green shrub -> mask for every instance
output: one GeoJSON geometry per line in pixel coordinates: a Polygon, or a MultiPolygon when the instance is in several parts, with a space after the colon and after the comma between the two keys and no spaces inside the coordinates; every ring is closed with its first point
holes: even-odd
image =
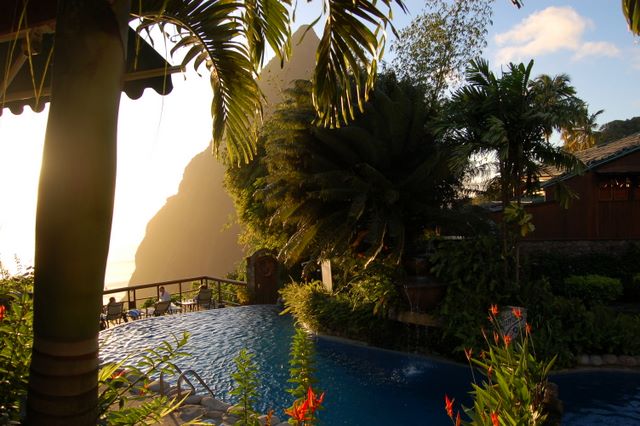
{"type": "Polygon", "coordinates": [[[402,300],[392,277],[395,271],[379,267],[372,270],[367,270],[360,274],[356,275],[348,285],[348,295],[351,300],[354,307],[365,305],[373,305],[373,315],[379,315],[386,316],[390,309],[397,308],[402,304],[402,300]]]}
{"type": "Polygon", "coordinates": [[[495,237],[486,236],[478,238],[440,242],[430,260],[433,266],[431,270],[439,281],[448,284],[446,296],[439,308],[437,313],[441,318],[443,324],[439,346],[441,351],[461,357],[465,348],[481,348],[483,341],[480,330],[486,323],[485,307],[491,304],[519,304],[511,298],[510,287],[504,281],[504,263],[501,257],[500,243],[495,237]]]}
{"type": "Polygon", "coordinates": [[[33,335],[33,301],[31,296],[33,289],[33,275],[31,271],[23,275],[11,276],[3,276],[0,280],[0,424],[6,424],[12,421],[18,421],[24,412],[33,335]]]}
{"type": "Polygon", "coordinates": [[[583,301],[590,306],[612,302],[622,295],[623,289],[622,285],[619,279],[611,278],[598,275],[589,275],[579,276],[574,275],[567,277],[564,281],[564,286],[559,290],[562,294],[568,297],[574,297],[583,301]]]}
{"type": "Polygon", "coordinates": [[[530,252],[523,260],[523,277],[534,280],[544,277],[548,279],[554,289],[561,287],[566,277],[573,275],[584,275],[595,274],[620,279],[625,290],[625,299],[631,301],[640,301],[640,291],[631,289],[633,277],[640,273],[640,243],[635,242],[627,244],[619,250],[613,250],[606,252],[602,252],[579,254],[570,254],[548,250],[530,252]]]}
{"type": "Polygon", "coordinates": [[[374,303],[354,304],[352,299],[344,293],[332,294],[325,290],[320,281],[305,284],[291,283],[280,290],[287,312],[291,312],[297,320],[315,331],[319,331],[338,336],[364,341],[368,343],[384,347],[396,347],[401,344],[402,332],[398,330],[402,325],[378,315],[374,315],[374,303]]]}

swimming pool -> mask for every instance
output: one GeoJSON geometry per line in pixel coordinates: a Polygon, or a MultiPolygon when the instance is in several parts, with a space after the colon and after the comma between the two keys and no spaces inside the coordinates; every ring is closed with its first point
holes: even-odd
{"type": "MultiPolygon", "coordinates": [[[[445,393],[468,406],[471,402],[467,395],[470,388],[470,373],[468,367],[424,357],[345,343],[331,339],[320,338],[316,341],[319,388],[326,391],[325,410],[320,413],[323,424],[356,426],[397,425],[451,425],[443,409],[445,393]]],[[[101,350],[102,361],[119,360],[127,354],[156,344],[183,330],[190,331],[191,337],[185,350],[195,356],[178,361],[182,369],[194,369],[210,384],[217,397],[230,401],[229,391],[234,384],[230,376],[233,369],[233,359],[242,348],[247,348],[254,353],[261,375],[259,410],[275,409],[282,419],[282,410],[292,403],[286,391],[288,375],[288,354],[293,328],[290,316],[278,316],[276,307],[263,305],[220,309],[140,320],[101,332],[101,340],[108,340],[101,350]]],[[[552,380],[560,385],[560,396],[565,406],[564,425],[640,425],[640,374],[633,373],[597,371],[555,375],[552,380]]]]}

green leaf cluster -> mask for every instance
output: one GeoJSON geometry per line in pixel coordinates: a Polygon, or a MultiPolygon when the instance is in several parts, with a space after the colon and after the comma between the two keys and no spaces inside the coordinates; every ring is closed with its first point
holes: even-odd
{"type": "Polygon", "coordinates": [[[294,335],[291,344],[289,362],[290,366],[289,371],[290,376],[288,381],[293,386],[287,390],[296,400],[307,397],[307,389],[316,385],[315,372],[315,347],[311,335],[304,329],[300,326],[296,326],[294,335]]]}
{"type": "MultiPolygon", "coordinates": [[[[315,386],[317,382],[315,375],[316,370],[315,365],[315,345],[312,335],[298,325],[295,330],[295,333],[292,339],[289,360],[289,377],[288,381],[292,386],[286,391],[291,394],[295,401],[292,405],[300,404],[307,398],[308,388],[313,388],[316,393],[322,393],[315,386]]],[[[311,414],[305,424],[312,425],[317,424],[317,414],[315,410],[309,413],[311,414]]],[[[289,424],[298,424],[295,420],[290,417],[289,424]]]]}
{"type": "Polygon", "coordinates": [[[154,395],[150,397],[147,391],[151,378],[176,377],[178,370],[175,364],[177,358],[191,356],[183,350],[190,335],[185,331],[181,337],[173,336],[173,342],[163,341],[156,347],[145,349],[117,363],[107,363],[100,368],[98,379],[98,383],[100,391],[98,403],[99,416],[98,424],[113,425],[154,424],[179,407],[182,401],[176,397],[170,398],[163,395],[154,395]]]}
{"type": "Polygon", "coordinates": [[[524,425],[543,425],[546,418],[544,398],[548,375],[555,361],[553,357],[548,363],[537,360],[532,350],[532,340],[528,333],[523,333],[512,341],[505,340],[505,336],[496,331],[498,337],[496,342],[491,342],[487,339],[488,350],[478,357],[473,357],[469,360],[473,366],[477,367],[483,376],[482,383],[472,383],[473,389],[471,393],[474,400],[474,407],[464,410],[470,420],[467,424],[492,426],[492,415],[498,418],[501,425],[519,426],[524,425]]]}
{"type": "Polygon", "coordinates": [[[246,349],[242,349],[234,359],[236,371],[231,376],[235,383],[235,387],[231,390],[230,394],[239,398],[234,414],[239,416],[239,420],[235,424],[241,426],[259,426],[258,414],[254,407],[258,395],[257,391],[259,383],[258,376],[258,369],[254,359],[255,355],[246,349]]]}
{"type": "Polygon", "coordinates": [[[0,322],[0,424],[7,424],[13,421],[19,421],[24,414],[31,357],[31,350],[33,339],[33,302],[32,298],[33,284],[33,271],[29,269],[26,273],[12,276],[0,271],[0,322]]]}
{"type": "Polygon", "coordinates": [[[583,276],[573,275],[568,277],[564,280],[564,284],[561,289],[562,294],[568,297],[574,297],[580,299],[588,306],[593,306],[599,304],[607,304],[619,298],[623,292],[623,287],[619,279],[602,276],[593,274],[583,276]]]}

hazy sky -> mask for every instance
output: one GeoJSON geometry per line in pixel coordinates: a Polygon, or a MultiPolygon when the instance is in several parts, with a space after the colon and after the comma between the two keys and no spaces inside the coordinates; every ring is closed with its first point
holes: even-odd
{"type": "MultiPolygon", "coordinates": [[[[496,0],[492,27],[488,37],[489,44],[484,55],[495,70],[510,61],[526,61],[535,58],[534,75],[567,73],[578,90],[578,95],[589,103],[591,110],[605,109],[599,123],[617,119],[627,119],[640,114],[640,46],[627,29],[619,1],[587,0],[561,1],[525,0],[525,7],[519,10],[512,6],[510,0],[496,0]]],[[[184,168],[192,157],[206,148],[210,139],[210,104],[211,94],[208,78],[190,72],[173,76],[174,90],[169,96],[163,97],[148,89],[141,99],[133,101],[123,95],[119,123],[118,168],[114,220],[106,283],[127,281],[132,270],[135,251],[144,235],[146,223],[178,188],[184,168]]],[[[13,258],[17,255],[24,265],[33,264],[35,215],[37,186],[47,111],[36,114],[28,110],[15,117],[6,109],[0,119],[0,258],[5,268],[15,269],[13,258]]],[[[302,0],[297,14],[299,23],[308,23],[317,12],[320,1],[315,0],[310,7],[302,0]]],[[[412,14],[408,16],[395,12],[396,27],[402,27],[421,10],[423,0],[406,1],[412,14]]]]}

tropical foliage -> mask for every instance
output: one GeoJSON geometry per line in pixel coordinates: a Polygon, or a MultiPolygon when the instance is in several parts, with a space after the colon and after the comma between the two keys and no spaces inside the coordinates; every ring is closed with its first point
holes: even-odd
{"type": "Polygon", "coordinates": [[[31,354],[33,330],[33,303],[32,299],[33,283],[33,274],[31,270],[27,270],[23,275],[9,276],[0,263],[0,424],[8,424],[19,421],[24,412],[31,354]]]}
{"type": "MultiPolygon", "coordinates": [[[[291,51],[291,29],[290,16],[295,2],[289,0],[233,1],[181,0],[147,0],[132,8],[133,15],[142,18],[137,30],[144,31],[157,24],[173,24],[178,30],[174,37],[178,40],[171,52],[185,51],[183,66],[192,61],[197,69],[204,64],[209,71],[212,90],[213,141],[215,150],[225,141],[228,155],[233,160],[247,162],[253,157],[256,127],[261,115],[261,94],[255,79],[259,72],[269,47],[283,60],[288,59],[291,51]]],[[[320,123],[329,126],[337,126],[353,119],[356,110],[361,109],[374,85],[377,67],[384,49],[386,28],[390,23],[387,12],[393,4],[405,11],[403,0],[384,0],[380,2],[365,0],[357,2],[334,0],[324,3],[325,27],[317,52],[317,66],[314,72],[313,98],[320,123]]]]}
{"type": "Polygon", "coordinates": [[[321,406],[324,396],[323,391],[320,396],[316,396],[318,389],[316,388],[314,393],[314,387],[317,381],[315,377],[315,343],[309,333],[300,326],[296,326],[296,330],[292,340],[289,361],[290,366],[289,370],[290,374],[289,382],[292,387],[287,390],[295,399],[291,407],[285,411],[290,416],[289,423],[301,425],[313,425],[317,424],[317,416],[316,411],[323,408],[321,406]]]}
{"type": "Polygon", "coordinates": [[[155,348],[145,348],[133,356],[116,363],[108,363],[101,366],[98,379],[100,391],[98,408],[99,412],[97,424],[104,425],[140,425],[155,424],[180,406],[183,401],[176,397],[170,398],[164,395],[150,394],[149,390],[151,378],[161,375],[172,377],[178,375],[175,365],[176,359],[190,355],[183,351],[189,337],[188,333],[184,332],[181,337],[173,336],[173,341],[164,341],[155,348]]]}
{"type": "MultiPolygon", "coordinates": [[[[577,97],[568,76],[560,75],[553,77],[543,75],[532,79],[533,60],[526,65],[510,63],[499,79],[490,69],[487,60],[472,60],[467,69],[467,84],[454,93],[437,127],[444,138],[455,145],[455,166],[466,171],[471,177],[482,173],[492,173],[491,181],[498,188],[504,213],[512,200],[518,209],[522,198],[527,195],[534,195],[540,188],[540,177],[545,167],[553,167],[562,171],[577,171],[582,165],[575,156],[551,144],[549,139],[553,131],[565,129],[580,121],[587,110],[585,103],[577,97]],[[482,158],[479,166],[470,160],[482,158]],[[491,163],[486,163],[488,157],[491,163]]],[[[506,278],[513,268],[516,286],[519,281],[519,260],[517,238],[513,238],[507,220],[502,220],[502,254],[505,259],[503,272],[506,278]],[[506,258],[515,250],[516,267],[510,268],[506,258]]],[[[524,228],[519,223],[518,232],[524,228]]]]}
{"type": "Polygon", "coordinates": [[[640,0],[622,0],[622,6],[623,12],[627,20],[630,29],[635,35],[640,35],[640,0]]]}
{"type": "Polygon", "coordinates": [[[539,177],[544,166],[552,166],[566,170],[576,169],[580,164],[576,158],[550,143],[549,138],[554,130],[562,130],[581,117],[586,110],[585,104],[577,97],[567,75],[552,77],[543,75],[532,79],[533,60],[526,64],[510,64],[499,78],[491,71],[487,61],[479,59],[471,62],[467,70],[467,85],[455,92],[439,127],[445,137],[455,141],[457,153],[457,166],[469,167],[468,159],[477,154],[493,156],[503,204],[508,205],[511,200],[519,201],[523,195],[532,194],[539,188],[539,177]]]}
{"type": "MultiPolygon", "coordinates": [[[[434,228],[443,220],[445,210],[456,197],[460,181],[449,169],[446,146],[437,142],[426,125],[433,114],[424,101],[424,92],[405,82],[397,82],[393,76],[381,77],[369,103],[365,104],[365,112],[349,125],[338,129],[326,129],[312,125],[313,111],[310,100],[310,83],[299,81],[288,93],[287,99],[267,124],[263,133],[265,177],[261,177],[249,172],[261,185],[255,189],[256,200],[248,203],[264,203],[264,207],[246,210],[250,219],[260,219],[259,224],[252,225],[254,229],[264,225],[266,215],[278,242],[286,234],[286,242],[280,249],[280,257],[290,265],[305,259],[361,258],[365,266],[378,258],[398,263],[407,247],[427,229],[434,228]]],[[[242,191],[244,197],[253,195],[242,191]]]]}
{"type": "MultiPolygon", "coordinates": [[[[455,415],[455,424],[496,426],[497,425],[539,425],[546,424],[547,410],[545,403],[545,394],[547,390],[547,377],[555,361],[542,362],[537,359],[533,350],[533,343],[530,333],[530,325],[526,325],[519,335],[512,336],[503,332],[497,319],[498,307],[492,304],[489,315],[493,330],[493,342],[485,333],[484,337],[488,349],[473,357],[473,350],[466,350],[466,356],[472,369],[477,369],[483,376],[482,382],[472,384],[473,407],[462,409],[470,421],[461,421],[459,411],[455,415]]],[[[445,411],[454,422],[454,401],[445,396],[445,411]]],[[[520,319],[523,313],[515,307],[510,314],[520,319]]]]}
{"type": "Polygon", "coordinates": [[[487,30],[491,22],[493,0],[476,0],[451,2],[443,0],[426,0],[425,10],[406,27],[399,31],[399,36],[392,46],[395,57],[392,64],[394,71],[403,79],[407,79],[426,88],[427,99],[432,103],[442,97],[450,85],[454,86],[462,82],[465,68],[470,60],[481,55],[486,43],[487,30]]]}
{"type": "Polygon", "coordinates": [[[258,419],[258,414],[254,408],[258,394],[257,390],[259,382],[258,375],[258,368],[254,360],[255,355],[243,348],[238,354],[234,360],[236,370],[232,375],[235,385],[234,389],[229,393],[238,398],[239,402],[234,408],[234,414],[239,415],[239,420],[235,423],[240,426],[258,426],[260,423],[258,419]]]}
{"type": "Polygon", "coordinates": [[[592,114],[586,112],[579,117],[577,122],[561,131],[561,137],[564,143],[564,148],[566,151],[574,153],[594,146],[598,141],[600,133],[597,130],[597,117],[605,110],[600,110],[592,114]]]}

